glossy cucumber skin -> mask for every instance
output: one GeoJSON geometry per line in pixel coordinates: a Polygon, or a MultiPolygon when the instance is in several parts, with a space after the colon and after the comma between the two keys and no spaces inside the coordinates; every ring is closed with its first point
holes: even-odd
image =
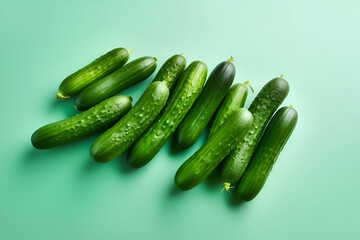
{"type": "Polygon", "coordinates": [[[154,79],[154,81],[161,81],[166,83],[169,90],[173,89],[177,81],[183,72],[186,66],[186,60],[184,56],[178,54],[169,58],[162,66],[154,79]]]}
{"type": "Polygon", "coordinates": [[[296,125],[298,117],[297,111],[291,107],[283,107],[276,112],[265,131],[247,168],[244,174],[240,180],[240,182],[236,190],[237,197],[245,201],[249,201],[256,197],[264,185],[279,155],[293,131],[296,125]]]}
{"type": "Polygon", "coordinates": [[[236,110],[243,107],[245,103],[248,93],[248,88],[245,84],[239,83],[233,85],[228,92],[220,105],[217,110],[216,113],[215,117],[213,118],[209,132],[208,138],[212,136],[226,121],[231,114],[236,110]]]}
{"type": "Polygon", "coordinates": [[[199,150],[180,166],[175,176],[175,183],[178,188],[184,191],[193,188],[202,182],[216,167],[236,146],[243,136],[247,133],[251,126],[253,121],[253,117],[249,110],[242,108],[237,110],[230,116],[228,121],[215,133],[213,137],[209,138],[199,150]]]}
{"type": "Polygon", "coordinates": [[[199,61],[194,61],[187,67],[181,76],[166,106],[152,126],[148,128],[144,134],[139,138],[131,148],[128,155],[128,161],[131,166],[137,168],[144,166],[157,154],[170,136],[175,130],[191,107],[199,95],[205,81],[207,73],[207,68],[205,64],[199,61]]]}
{"type": "Polygon", "coordinates": [[[263,132],[271,117],[289,93],[289,85],[285,79],[281,78],[274,78],[265,85],[258,94],[250,106],[249,111],[253,114],[254,118],[253,126],[252,127],[247,134],[240,142],[234,150],[226,158],[221,165],[220,176],[221,180],[225,183],[234,183],[238,181],[243,174],[249,162],[259,140],[263,132]]]}
{"type": "Polygon", "coordinates": [[[90,154],[92,159],[97,162],[107,162],[120,155],[132,145],[135,141],[152,123],[165,105],[166,102],[169,96],[169,90],[165,83],[159,82],[152,82],[131,110],[118,122],[99,137],[93,144],[90,150],[90,154]]]}
{"type": "Polygon", "coordinates": [[[86,111],[69,118],[43,126],[34,132],[31,138],[32,143],[35,148],[42,149],[47,149],[71,142],[104,130],[111,126],[131,109],[132,98],[122,95],[118,96],[115,96],[106,100],[86,111]]]}
{"type": "Polygon", "coordinates": [[[234,64],[228,61],[224,61],[217,65],[210,75],[201,94],[189,112],[180,124],[176,131],[175,136],[178,145],[183,148],[187,148],[193,145],[199,137],[211,119],[216,110],[232,84],[234,79],[236,70],[234,64]]]}
{"type": "Polygon", "coordinates": [[[64,98],[72,97],[77,94],[83,89],[87,86],[99,79],[109,74],[117,69],[121,67],[128,61],[129,57],[129,52],[124,48],[115,48],[92,62],[69,76],[63,80],[59,87],[57,97],[64,98]]]}
{"type": "Polygon", "coordinates": [[[152,57],[141,57],[130,62],[121,68],[101,79],[95,82],[84,89],[76,96],[74,104],[78,110],[85,110],[95,105],[101,101],[118,93],[146,79],[155,71],[157,63],[156,62],[156,58],[152,57]]]}

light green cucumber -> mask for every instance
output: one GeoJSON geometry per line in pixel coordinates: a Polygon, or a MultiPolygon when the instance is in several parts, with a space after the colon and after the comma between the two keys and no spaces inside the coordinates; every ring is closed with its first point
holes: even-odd
{"type": "Polygon", "coordinates": [[[68,98],[73,96],[77,94],[87,86],[99,79],[107,75],[112,72],[121,67],[128,61],[129,57],[129,51],[124,48],[115,48],[74,73],[64,79],[60,85],[56,98],[68,98]]]}
{"type": "Polygon", "coordinates": [[[226,121],[231,114],[236,110],[243,107],[245,103],[248,93],[248,89],[247,85],[250,83],[247,80],[246,82],[242,84],[240,83],[234,84],[230,89],[223,100],[216,112],[216,114],[212,121],[211,126],[209,130],[208,138],[212,136],[226,121]]]}

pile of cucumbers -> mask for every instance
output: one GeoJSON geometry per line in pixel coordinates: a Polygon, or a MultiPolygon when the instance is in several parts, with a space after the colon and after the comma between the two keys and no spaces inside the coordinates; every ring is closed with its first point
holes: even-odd
{"type": "Polygon", "coordinates": [[[128,150],[127,161],[134,168],[143,167],[153,159],[173,133],[178,147],[182,149],[191,147],[208,125],[209,133],[206,141],[195,153],[180,166],[175,175],[175,185],[181,190],[189,190],[201,183],[215,170],[219,172],[224,186],[223,190],[229,191],[234,188],[235,196],[244,201],[253,200],[261,190],[276,160],[295,127],[298,119],[297,111],[291,106],[279,108],[289,92],[289,84],[282,76],[273,79],[264,85],[248,109],[243,108],[248,94],[248,85],[253,90],[249,82],[233,84],[236,71],[232,58],[217,65],[206,80],[208,71],[206,64],[200,61],[194,61],[186,67],[186,60],[182,54],[172,56],[162,66],[152,82],[133,106],[131,96],[116,95],[126,89],[148,78],[157,68],[157,58],[147,56],[139,58],[127,63],[130,51],[124,48],[115,48],[63,80],[59,87],[56,97],[61,99],[74,97],[74,107],[82,112],[70,118],[46,125],[35,131],[30,139],[36,149],[48,149],[77,140],[96,133],[103,132],[90,147],[90,156],[94,161],[103,163],[111,161],[128,150]]]}

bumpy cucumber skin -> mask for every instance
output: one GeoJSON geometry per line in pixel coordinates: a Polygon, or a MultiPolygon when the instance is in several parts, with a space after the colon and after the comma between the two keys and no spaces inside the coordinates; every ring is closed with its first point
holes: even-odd
{"type": "Polygon", "coordinates": [[[178,188],[184,191],[189,190],[201,183],[231,151],[235,148],[237,144],[250,128],[253,122],[253,117],[249,110],[242,108],[237,110],[230,116],[228,121],[215,133],[213,137],[208,139],[200,149],[186,161],[182,165],[178,170],[175,176],[175,183],[178,188]]]}
{"type": "Polygon", "coordinates": [[[216,114],[212,121],[211,126],[209,130],[208,138],[212,136],[225,122],[232,113],[236,110],[243,107],[245,103],[248,93],[248,88],[245,84],[239,83],[233,85],[228,92],[216,112],[216,114]]]}
{"type": "Polygon", "coordinates": [[[228,61],[224,61],[217,65],[210,75],[201,94],[189,112],[176,130],[175,137],[178,145],[183,148],[187,148],[193,145],[199,137],[220,104],[233,82],[236,70],[234,64],[228,61]]]}
{"type": "Polygon", "coordinates": [[[115,96],[106,100],[86,111],[69,118],[43,126],[34,132],[31,138],[32,143],[35,148],[42,149],[47,149],[71,142],[104,130],[111,126],[131,109],[132,98],[122,95],[118,96],[115,96]]]}
{"type": "Polygon", "coordinates": [[[177,81],[183,72],[186,66],[186,60],[184,56],[180,55],[177,54],[169,58],[162,66],[154,79],[154,81],[161,81],[166,83],[170,91],[173,89],[177,81]]]}
{"type": "Polygon", "coordinates": [[[90,154],[92,159],[97,162],[108,162],[121,154],[132,145],[135,141],[152,123],[165,105],[166,102],[169,96],[169,90],[165,83],[159,82],[152,82],[131,110],[118,122],[99,137],[93,144],[90,150],[90,154]]]}
{"type": "Polygon", "coordinates": [[[199,61],[194,61],[187,67],[181,76],[166,106],[154,124],[149,128],[146,131],[135,143],[131,148],[128,155],[128,161],[131,166],[137,168],[144,166],[158,153],[169,137],[173,133],[193,104],[200,93],[205,81],[207,73],[207,68],[205,64],[199,61]]]}
{"type": "Polygon", "coordinates": [[[129,57],[129,52],[124,48],[115,48],[92,62],[86,66],[72,74],[63,80],[59,87],[59,91],[57,97],[64,98],[72,97],[77,94],[83,89],[95,81],[109,74],[117,69],[121,67],[128,61],[129,57]]]}
{"type": "Polygon", "coordinates": [[[279,155],[293,131],[296,125],[298,117],[297,111],[291,107],[284,107],[279,109],[270,122],[264,133],[248,166],[236,190],[237,197],[245,201],[250,201],[256,197],[264,185],[279,155]]]}
{"type": "Polygon", "coordinates": [[[101,101],[118,93],[144,80],[150,76],[155,70],[157,65],[156,58],[152,57],[142,57],[130,62],[121,68],[101,79],[95,82],[84,89],[79,93],[75,99],[74,106],[79,110],[85,110],[95,105],[101,101]]]}
{"type": "Polygon", "coordinates": [[[253,126],[252,127],[247,134],[233,151],[226,158],[222,163],[220,173],[221,180],[225,183],[234,183],[238,181],[243,174],[249,162],[259,140],[265,128],[271,117],[289,93],[289,85],[285,79],[281,78],[274,78],[265,85],[256,97],[250,106],[249,111],[253,114],[254,118],[253,126]]]}

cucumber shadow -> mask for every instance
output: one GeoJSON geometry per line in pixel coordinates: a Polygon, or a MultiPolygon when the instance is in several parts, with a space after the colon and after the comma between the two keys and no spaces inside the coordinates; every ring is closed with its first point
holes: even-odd
{"type": "MultiPolygon", "coordinates": [[[[49,101],[49,111],[55,111],[56,107],[62,110],[56,110],[57,111],[63,111],[64,113],[64,118],[68,118],[80,113],[82,112],[74,108],[74,97],[66,99],[57,99],[54,97],[55,98],[51,101],[49,101]]],[[[61,120],[63,119],[58,119],[61,120]]]]}
{"type": "Polygon", "coordinates": [[[47,166],[48,165],[55,165],[60,163],[58,162],[78,161],[68,156],[74,151],[79,151],[86,148],[85,155],[87,155],[87,159],[86,163],[93,162],[89,156],[88,152],[92,144],[99,134],[89,136],[70,143],[59,146],[49,149],[37,149],[32,146],[30,139],[29,140],[28,148],[25,152],[22,163],[21,164],[25,167],[29,167],[39,165],[47,166]]]}
{"type": "Polygon", "coordinates": [[[85,160],[84,171],[85,173],[99,170],[103,168],[109,167],[109,165],[113,165],[110,167],[114,167],[122,174],[128,174],[133,172],[137,169],[131,167],[127,162],[126,160],[127,152],[129,151],[126,151],[118,157],[117,157],[109,162],[102,163],[93,161],[90,157],[90,156],[85,160]]]}
{"type": "Polygon", "coordinates": [[[244,207],[246,204],[246,202],[238,197],[236,194],[236,190],[238,186],[237,182],[235,185],[234,183],[232,190],[231,188],[229,192],[224,192],[224,194],[227,193],[226,200],[227,205],[232,208],[237,208],[244,207]]]}
{"type": "Polygon", "coordinates": [[[112,161],[116,161],[118,170],[123,174],[127,174],[134,173],[137,169],[130,166],[131,165],[127,162],[127,158],[128,152],[130,150],[126,150],[125,152],[115,159],[112,161]]]}
{"type": "Polygon", "coordinates": [[[209,190],[211,190],[218,189],[220,192],[222,188],[222,184],[220,180],[220,173],[218,169],[219,168],[215,168],[209,176],[204,180],[204,184],[203,185],[209,190]]]}
{"type": "Polygon", "coordinates": [[[177,197],[183,194],[184,194],[184,192],[177,188],[176,185],[172,182],[171,182],[168,192],[168,197],[171,198],[177,197]]]}

